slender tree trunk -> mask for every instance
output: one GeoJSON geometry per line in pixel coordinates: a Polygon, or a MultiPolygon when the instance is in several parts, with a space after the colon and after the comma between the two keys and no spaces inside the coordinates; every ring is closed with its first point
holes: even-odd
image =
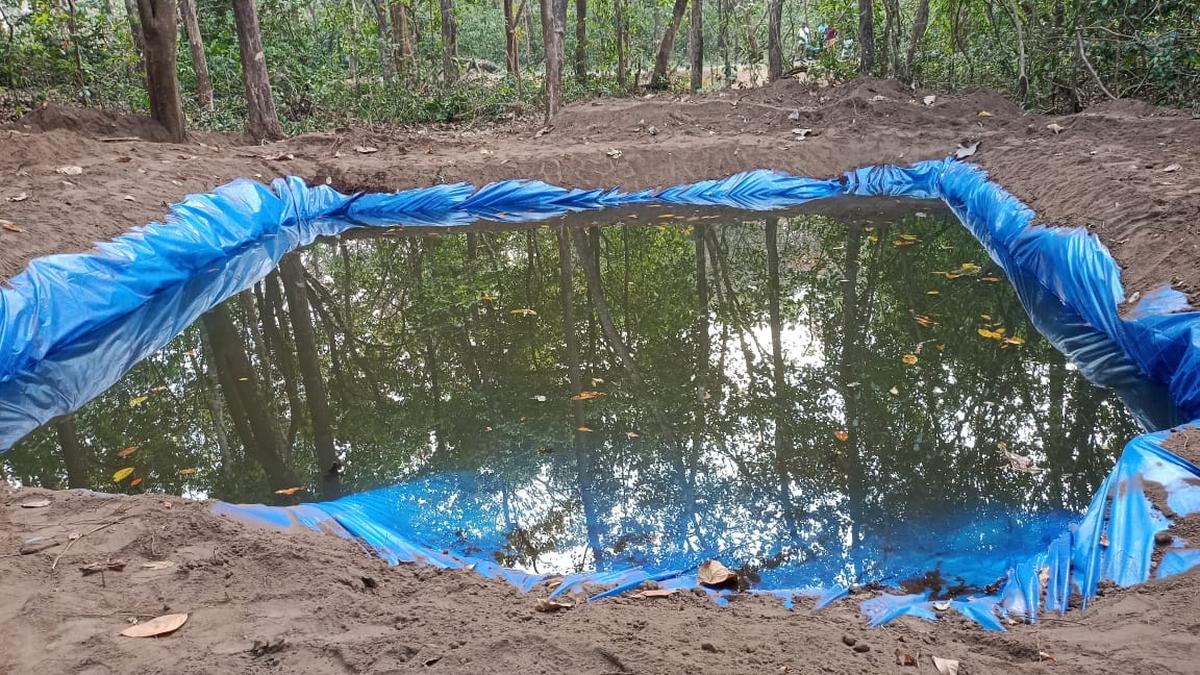
{"type": "Polygon", "coordinates": [[[858,0],[859,33],[858,37],[860,50],[859,75],[869,75],[873,70],[875,61],[874,40],[873,0],[858,0]]]}
{"type": "Polygon", "coordinates": [[[564,57],[565,0],[540,0],[545,56],[545,68],[546,124],[550,124],[561,106],[561,93],[562,65],[564,57]]]}
{"type": "Polygon", "coordinates": [[[929,15],[929,0],[919,0],[913,26],[911,38],[904,64],[904,71],[901,78],[910,83],[913,79],[913,72],[915,61],[928,25],[929,15]]]}
{"type": "Polygon", "coordinates": [[[397,72],[404,73],[411,69],[413,65],[413,47],[409,5],[404,0],[392,0],[390,7],[391,20],[390,25],[392,33],[393,55],[397,72]]]}
{"type": "Polygon", "coordinates": [[[232,0],[247,102],[248,131],[256,140],[278,140],[285,137],[277,115],[261,38],[255,0],[232,0]]]}
{"type": "Polygon", "coordinates": [[[515,78],[519,78],[519,53],[517,37],[517,23],[519,18],[516,14],[514,7],[514,0],[503,0],[502,2],[505,25],[506,45],[506,71],[509,76],[515,78]]]}
{"type": "Polygon", "coordinates": [[[899,0],[884,0],[885,14],[884,47],[886,51],[885,63],[887,68],[886,75],[893,78],[897,76],[899,71],[899,49],[900,11],[899,0]]]}
{"type": "Polygon", "coordinates": [[[87,465],[83,447],[79,439],[73,415],[68,415],[55,422],[55,427],[59,441],[65,466],[67,471],[68,483],[68,488],[87,488],[87,465]]]}
{"type": "Polygon", "coordinates": [[[768,268],[768,304],[771,340],[772,405],[774,422],[774,454],[773,463],[778,483],[778,494],[785,522],[794,539],[799,535],[795,517],[795,507],[792,499],[790,485],[791,480],[785,456],[791,448],[790,423],[787,411],[787,390],[785,366],[782,350],[782,336],[781,289],[778,244],[778,218],[767,218],[765,231],[768,268]]]}
{"type": "MultiPolygon", "coordinates": [[[[225,423],[225,407],[221,398],[221,386],[212,346],[206,330],[202,323],[199,327],[205,384],[204,388],[206,401],[213,423],[213,435],[217,443],[220,460],[220,472],[227,477],[233,474],[233,465],[225,423]]],[[[201,370],[199,363],[194,365],[197,371],[201,370]]]]}
{"type": "Polygon", "coordinates": [[[218,378],[247,453],[261,465],[271,489],[276,490],[298,486],[299,482],[294,472],[282,459],[286,454],[283,439],[276,420],[269,416],[257,373],[254,370],[227,309],[219,305],[204,315],[203,322],[208,334],[218,372],[218,378]]]}
{"type": "Polygon", "coordinates": [[[619,87],[623,90],[628,86],[628,41],[626,23],[626,0],[614,0],[614,24],[616,55],[617,61],[616,80],[619,87]]]}
{"type": "Polygon", "coordinates": [[[703,38],[703,0],[692,0],[689,27],[688,40],[690,83],[690,91],[694,93],[699,91],[703,86],[703,70],[704,64],[703,53],[704,49],[703,38]]]}
{"type": "Polygon", "coordinates": [[[86,80],[82,62],[78,32],[77,15],[77,5],[76,0],[67,0],[68,10],[68,30],[72,47],[72,54],[74,62],[76,74],[76,79],[81,95],[86,89],[86,80]]]}
{"type": "Polygon", "coordinates": [[[440,22],[442,42],[442,60],[444,80],[448,83],[457,80],[458,74],[456,61],[457,53],[457,24],[454,11],[453,0],[439,0],[440,22]]]}
{"type": "Polygon", "coordinates": [[[142,59],[145,51],[145,45],[143,32],[139,16],[140,14],[137,5],[137,0],[124,0],[127,17],[131,35],[131,39],[139,58],[139,63],[142,59]]]}
{"type": "Polygon", "coordinates": [[[214,104],[212,87],[203,40],[195,7],[194,0],[179,0],[179,8],[185,27],[197,83],[197,96],[199,104],[202,110],[211,110],[214,104]]]}
{"type": "Polygon", "coordinates": [[[674,48],[674,42],[689,0],[674,0],[671,20],[663,35],[656,53],[654,67],[650,83],[650,88],[659,90],[667,88],[669,84],[668,72],[674,48]]]}
{"type": "Polygon", "coordinates": [[[392,52],[390,33],[388,22],[388,9],[386,0],[372,0],[372,4],[375,14],[379,44],[378,49],[382,73],[385,81],[391,83],[395,81],[396,70],[392,52]]]}
{"type": "Polygon", "coordinates": [[[768,9],[768,81],[775,81],[781,78],[783,73],[783,54],[781,32],[783,0],[769,0],[768,9]]]}
{"type": "Polygon", "coordinates": [[[178,88],[176,43],[177,39],[176,6],[174,0],[138,0],[138,9],[145,40],[146,88],[150,100],[151,117],[165,128],[170,139],[175,142],[186,141],[186,128],[184,114],[178,88]]]}
{"type": "Polygon", "coordinates": [[[586,21],[587,13],[587,0],[575,0],[576,15],[575,20],[575,35],[576,39],[574,59],[574,67],[576,79],[581,82],[587,81],[588,75],[588,57],[587,53],[588,41],[586,21]]]}
{"type": "Polygon", "coordinates": [[[723,79],[726,86],[732,83],[733,73],[730,49],[730,37],[729,24],[731,12],[730,0],[718,0],[718,49],[722,62],[723,79]]]}
{"type": "Polygon", "coordinates": [[[320,472],[320,490],[322,498],[329,499],[338,496],[340,489],[340,464],[337,458],[332,428],[332,419],[316,346],[316,341],[303,266],[296,251],[286,255],[280,263],[280,272],[296,344],[299,368],[304,389],[306,402],[312,423],[317,465],[320,472]]]}

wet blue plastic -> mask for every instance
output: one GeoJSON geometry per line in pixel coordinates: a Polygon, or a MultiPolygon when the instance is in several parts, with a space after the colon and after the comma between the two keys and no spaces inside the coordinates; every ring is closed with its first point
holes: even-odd
{"type": "MultiPolygon", "coordinates": [[[[1100,242],[1084,230],[1034,227],[1032,212],[973,166],[943,159],[906,167],[875,167],[851,172],[839,180],[816,180],[763,170],[656,191],[570,190],[534,181],[505,181],[476,190],[468,185],[449,185],[385,194],[346,195],[293,178],[275,181],[271,187],[237,180],[207,195],[192,196],[173,208],[171,217],[101,245],[95,253],[41,258],[0,291],[0,388],[17,388],[0,412],[0,447],[6,447],[45,421],[74,410],[115,382],[129,366],[161,347],[202,312],[263,278],[288,250],[359,225],[458,226],[482,218],[523,222],[573,211],[640,203],[662,203],[772,209],[845,194],[942,198],[1008,274],[1037,327],[1094,382],[1115,388],[1150,429],[1200,418],[1200,317],[1177,291],[1164,288],[1149,294],[1123,319],[1116,310],[1124,298],[1118,266],[1100,242]],[[1167,391],[1168,409],[1143,405],[1161,388],[1167,391]]],[[[951,607],[991,630],[1003,629],[998,616],[1035,620],[1040,608],[1064,612],[1073,585],[1090,599],[1102,579],[1126,585],[1148,580],[1154,535],[1168,524],[1145,497],[1144,481],[1164,484],[1171,509],[1182,515],[1200,510],[1200,469],[1161,448],[1162,432],[1133,438],[1078,526],[1051,537],[1031,526],[1025,536],[1046,551],[954,561],[984,575],[993,567],[1007,570],[1007,582],[996,596],[957,599],[951,607]]],[[[278,527],[299,525],[361,539],[386,559],[474,569],[529,589],[541,579],[485,560],[452,555],[420,544],[420,533],[389,528],[389,506],[378,491],[331,502],[285,508],[219,504],[220,512],[278,527]]],[[[631,588],[650,578],[669,586],[695,585],[694,569],[634,569],[579,576],[559,586],[561,592],[588,582],[615,586],[603,596],[631,588]]],[[[935,617],[926,596],[888,596],[862,603],[874,626],[904,615],[935,617]]],[[[1171,551],[1158,574],[1177,574],[1200,561],[1187,551],[1171,551]]],[[[840,589],[769,590],[775,595],[819,595],[822,606],[844,594],[840,589]]]]}

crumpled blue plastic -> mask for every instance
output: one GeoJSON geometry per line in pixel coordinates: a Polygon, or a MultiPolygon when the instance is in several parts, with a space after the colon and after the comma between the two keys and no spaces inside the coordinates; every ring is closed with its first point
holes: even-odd
{"type": "MultiPolygon", "coordinates": [[[[534,220],[581,210],[650,203],[773,209],[840,195],[921,197],[943,199],[1008,275],[1037,327],[1094,382],[1114,388],[1148,428],[1157,429],[1200,418],[1200,316],[1179,292],[1166,287],[1147,294],[1125,317],[1117,309],[1125,299],[1118,266],[1097,238],[1084,230],[1034,226],[1033,213],[974,166],[948,159],[902,167],[884,166],[855,170],[836,180],[819,180],[763,170],[653,191],[567,189],[535,181],[505,181],[478,189],[459,183],[387,194],[341,194],[326,186],[308,186],[298,178],[276,179],[270,188],[242,179],[177,204],[166,221],[139,228],[85,254],[51,256],[35,260],[0,291],[0,411],[0,448],[6,448],[38,425],[77,408],[115,382],[130,366],[159,348],[203,312],[265,277],[287,251],[356,226],[460,226],[482,218],[506,221],[534,220]],[[171,312],[140,311],[157,305],[171,312]],[[1166,399],[1166,407],[1145,403],[1166,399]]],[[[951,606],[989,630],[1002,630],[997,615],[1034,620],[1041,608],[1064,612],[1074,584],[1087,602],[1103,579],[1127,586],[1150,578],[1154,535],[1169,524],[1147,499],[1143,485],[1152,481],[1164,487],[1171,510],[1183,516],[1200,508],[1199,468],[1162,448],[1162,432],[1132,438],[1079,524],[1033,558],[1012,561],[1006,583],[996,596],[955,600],[951,606]]],[[[297,525],[362,539],[387,560],[471,568],[528,589],[540,579],[481,559],[467,559],[421,546],[414,532],[396,532],[368,503],[353,498],[287,508],[218,504],[217,511],[278,527],[297,525]]],[[[908,614],[934,619],[928,597],[884,595],[862,603],[874,626],[908,614]]],[[[694,584],[694,571],[633,569],[581,577],[578,584],[603,579],[622,591],[654,578],[673,584],[694,584]]],[[[1200,560],[1180,550],[1167,553],[1159,575],[1180,573],[1200,560]]],[[[826,589],[822,604],[842,596],[841,589],[826,589]]]]}

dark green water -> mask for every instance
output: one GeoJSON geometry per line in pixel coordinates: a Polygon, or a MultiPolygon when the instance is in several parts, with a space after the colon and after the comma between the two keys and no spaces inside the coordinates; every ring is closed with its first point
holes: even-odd
{"type": "Polygon", "coordinates": [[[158,491],[236,501],[286,502],[399,484],[417,539],[538,571],[721,557],[748,570],[794,581],[892,571],[897,556],[1012,547],[1016,529],[1056,528],[1085,506],[1123,442],[1139,431],[1111,392],[1088,385],[1033,328],[1012,289],[971,236],[937,203],[843,200],[785,214],[644,209],[522,227],[485,227],[471,233],[356,232],[292,255],[287,269],[219,307],[74,415],[36,431],[0,458],[4,475],[23,484],[131,492],[158,491]],[[1006,452],[1032,460],[1038,472],[1014,471],[1006,452]]]}

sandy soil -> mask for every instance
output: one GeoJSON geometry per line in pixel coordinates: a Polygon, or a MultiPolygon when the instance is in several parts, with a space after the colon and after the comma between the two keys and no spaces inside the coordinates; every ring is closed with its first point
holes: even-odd
{"type": "MultiPolygon", "coordinates": [[[[802,600],[793,612],[768,599],[745,597],[723,609],[689,593],[656,600],[621,598],[547,614],[535,611],[536,598],[467,573],[382,565],[353,543],[309,533],[256,530],[211,516],[204,505],[157,496],[115,497],[79,492],[13,491],[0,485],[0,673],[282,672],[324,673],[416,671],[473,673],[935,673],[930,656],[961,660],[963,673],[1195,673],[1200,662],[1200,572],[1105,595],[1087,612],[991,635],[955,618],[933,625],[906,618],[885,629],[867,630],[854,601],[816,612],[802,600]],[[171,637],[139,640],[117,636],[129,621],[185,611],[190,621],[171,637]],[[80,566],[123,560],[124,570],[84,576],[80,566]],[[54,537],[54,546],[22,556],[18,550],[35,537],[54,537]],[[857,653],[842,638],[865,641],[871,650],[857,653]],[[897,665],[897,653],[917,658],[917,667],[897,665]],[[24,509],[20,504],[46,498],[50,506],[24,509]],[[155,560],[174,563],[159,570],[142,566],[155,560]]],[[[765,167],[823,177],[865,164],[943,158],[963,140],[983,140],[974,160],[1034,209],[1045,223],[1089,226],[1113,250],[1132,293],[1170,282],[1200,299],[1200,120],[1133,102],[1110,103],[1071,117],[1032,116],[990,93],[938,94],[933,107],[921,104],[926,92],[868,79],[811,94],[790,82],[772,88],[682,100],[663,97],[575,104],[544,134],[534,125],[340,131],[260,147],[231,136],[198,133],[186,146],[156,143],[162,131],[146,120],[95,111],[45,107],[0,132],[0,216],[20,232],[0,228],[0,279],[13,275],[35,256],[78,250],[163,215],[168,203],[234,179],[295,174],[344,189],[388,190],[447,181],[535,177],[568,186],[657,186],[765,167]],[[795,127],[812,128],[816,136],[797,141],[795,127]]],[[[1183,449],[1190,449],[1195,433],[1172,438],[1183,449]]]]}
{"type": "Polygon", "coordinates": [[[774,600],[746,596],[723,608],[688,592],[657,599],[622,598],[580,605],[548,615],[535,609],[540,592],[523,595],[503,583],[485,581],[469,572],[404,566],[389,568],[351,542],[305,531],[263,531],[210,515],[206,505],[163,496],[106,496],[84,491],[0,490],[0,672],[23,673],[381,673],[413,670],[447,673],[936,673],[931,656],[959,660],[962,673],[1194,673],[1200,658],[1200,616],[1194,574],[1102,596],[1087,614],[1015,626],[1007,634],[987,634],[957,617],[933,624],[905,618],[884,629],[867,629],[852,600],[817,612],[803,599],[790,611],[774,600]],[[169,637],[137,639],[118,635],[133,622],[169,613],[187,613],[188,623],[169,637]],[[13,555],[28,539],[51,537],[57,544],[38,553],[13,555]],[[84,576],[81,566],[120,561],[124,569],[84,576]],[[870,647],[862,653],[845,644],[851,638],[870,647]],[[49,507],[22,508],[47,498],[49,507]],[[918,666],[897,665],[908,654],[918,666]]]}

